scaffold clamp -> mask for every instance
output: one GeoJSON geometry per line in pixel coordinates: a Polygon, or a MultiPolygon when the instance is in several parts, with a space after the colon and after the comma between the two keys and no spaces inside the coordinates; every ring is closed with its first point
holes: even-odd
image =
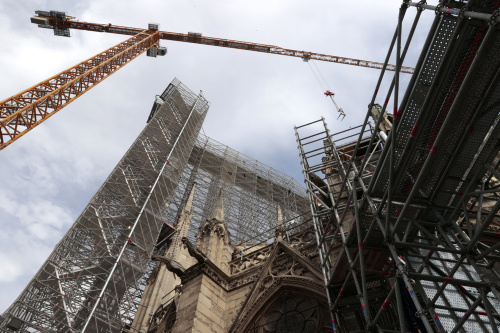
{"type": "Polygon", "coordinates": [[[416,5],[417,10],[422,11],[426,9],[424,7],[423,9],[423,5],[427,4],[426,0],[421,0],[417,5],[417,7],[416,5]]]}
{"type": "Polygon", "coordinates": [[[438,15],[441,13],[441,8],[445,7],[444,6],[443,4],[438,4],[437,6],[436,4],[435,10],[435,14],[438,15]]]}
{"type": "Polygon", "coordinates": [[[496,10],[492,13],[492,14],[489,20],[488,25],[491,27],[497,24],[498,21],[497,20],[500,15],[500,8],[496,10]]]}

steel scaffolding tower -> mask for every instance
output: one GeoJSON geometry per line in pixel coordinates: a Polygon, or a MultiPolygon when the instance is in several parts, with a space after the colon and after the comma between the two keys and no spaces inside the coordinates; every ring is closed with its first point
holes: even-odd
{"type": "Polygon", "coordinates": [[[388,60],[396,44],[396,64],[400,67],[411,41],[414,29],[423,9],[434,9],[436,15],[409,86],[401,101],[399,95],[399,75],[395,74],[382,107],[374,104],[385,71],[380,76],[363,125],[348,132],[331,135],[322,120],[296,128],[297,140],[321,255],[334,329],[343,331],[414,332],[498,332],[500,324],[500,273],[498,235],[500,201],[499,197],[500,103],[500,35],[498,31],[499,1],[443,1],[436,6],[405,1],[401,7],[396,31],[388,53],[388,60]],[[416,6],[418,11],[405,45],[401,48],[401,25],[408,6],[416,6]],[[394,103],[394,117],[391,131],[387,134],[381,127],[384,116],[374,117],[377,123],[372,129],[369,124],[369,116],[384,114],[391,97],[394,103]]]}
{"type": "Polygon", "coordinates": [[[87,206],[22,293],[2,317],[0,327],[4,330],[55,332],[116,332],[121,330],[123,318],[132,317],[135,312],[137,300],[141,293],[141,281],[148,267],[152,250],[179,181],[177,173],[182,171],[188,160],[209,106],[203,96],[194,94],[178,81],[174,80],[163,93],[152,118],[87,206]]]}
{"type": "Polygon", "coordinates": [[[295,180],[208,137],[199,133],[209,105],[202,95],[196,95],[175,79],[155,101],[145,128],[79,217],[23,292],[0,318],[0,332],[120,332],[132,322],[145,287],[146,279],[154,266],[150,256],[162,252],[175,229],[180,210],[184,206],[193,183],[197,183],[193,207],[193,216],[188,236],[194,243],[197,230],[210,215],[219,189],[224,188],[225,220],[233,243],[253,244],[273,239],[277,207],[280,206],[288,229],[294,232],[309,226],[308,202],[303,188],[295,180]]]}

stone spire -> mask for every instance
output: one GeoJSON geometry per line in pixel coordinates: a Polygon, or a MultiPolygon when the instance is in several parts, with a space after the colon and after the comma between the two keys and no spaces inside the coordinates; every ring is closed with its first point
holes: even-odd
{"type": "Polygon", "coordinates": [[[194,196],[196,184],[196,182],[194,182],[189,196],[187,201],[183,209],[183,211],[192,211],[192,207],[194,196]]]}
{"type": "Polygon", "coordinates": [[[152,274],[149,278],[141,301],[141,305],[138,310],[132,325],[133,328],[142,332],[146,332],[149,326],[150,317],[156,310],[160,304],[165,292],[169,292],[182,283],[178,273],[190,267],[194,264],[194,260],[189,254],[182,243],[182,238],[186,236],[191,223],[193,211],[193,203],[196,183],[194,183],[186,203],[180,210],[176,225],[177,231],[172,237],[170,244],[163,254],[154,258],[157,262],[152,274]]]}
{"type": "Polygon", "coordinates": [[[196,185],[194,182],[187,201],[180,211],[176,224],[177,232],[172,236],[172,240],[164,256],[174,260],[178,260],[178,256],[179,252],[183,247],[181,240],[184,237],[186,237],[188,232],[191,221],[193,210],[192,206],[193,202],[196,185]]]}
{"type": "Polygon", "coordinates": [[[176,225],[177,229],[177,235],[176,235],[179,240],[184,237],[186,237],[187,233],[191,220],[193,210],[192,206],[195,192],[196,183],[193,183],[192,190],[191,188],[190,194],[186,203],[182,210],[176,225]]]}
{"type": "Polygon", "coordinates": [[[216,220],[222,222],[224,221],[224,209],[223,192],[222,188],[220,188],[217,199],[211,214],[210,219],[211,220],[215,219],[216,220]]]}
{"type": "Polygon", "coordinates": [[[276,237],[276,241],[279,242],[283,242],[286,237],[286,233],[284,223],[281,208],[279,204],[277,207],[277,218],[276,237]]]}
{"type": "Polygon", "coordinates": [[[211,261],[227,274],[229,273],[229,266],[228,264],[231,259],[230,241],[229,232],[224,221],[224,208],[223,191],[221,188],[210,216],[200,228],[197,234],[197,248],[211,261]]]}

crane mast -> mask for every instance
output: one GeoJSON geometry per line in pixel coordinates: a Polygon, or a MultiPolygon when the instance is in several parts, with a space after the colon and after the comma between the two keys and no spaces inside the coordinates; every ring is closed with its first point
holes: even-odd
{"type": "MultiPolygon", "coordinates": [[[[36,11],[37,16],[31,17],[31,22],[42,28],[54,29],[54,35],[70,37],[70,29],[74,29],[119,34],[132,36],[126,40],[60,73],[0,102],[0,151],[63,108],[74,100],[144,52],[148,50],[148,56],[166,55],[166,49],[159,46],[159,39],[245,50],[303,58],[304,61],[315,60],[331,62],[377,69],[396,70],[396,66],[382,63],[335,56],[311,52],[294,50],[271,45],[239,41],[203,36],[198,33],[190,33],[186,34],[163,31],[159,31],[157,24],[149,24],[149,29],[144,29],[106,24],[80,22],[62,12],[52,11],[36,11]]],[[[412,74],[414,69],[410,67],[401,67],[400,72],[412,74]]]]}

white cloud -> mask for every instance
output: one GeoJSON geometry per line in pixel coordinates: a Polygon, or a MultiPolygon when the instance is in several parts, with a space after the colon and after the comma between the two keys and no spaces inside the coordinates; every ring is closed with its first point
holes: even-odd
{"type": "Polygon", "coordinates": [[[22,199],[17,202],[8,198],[0,193],[0,209],[13,217],[20,223],[26,233],[30,234],[35,237],[44,240],[50,237],[54,237],[61,236],[61,229],[67,224],[72,222],[71,214],[64,208],[56,205],[48,200],[40,199],[34,202],[25,203],[22,199]]]}
{"type": "Polygon", "coordinates": [[[0,260],[2,263],[2,269],[0,272],[0,283],[3,282],[7,282],[14,281],[22,272],[22,270],[19,264],[16,259],[15,259],[10,256],[4,254],[0,254],[0,260]]]}

